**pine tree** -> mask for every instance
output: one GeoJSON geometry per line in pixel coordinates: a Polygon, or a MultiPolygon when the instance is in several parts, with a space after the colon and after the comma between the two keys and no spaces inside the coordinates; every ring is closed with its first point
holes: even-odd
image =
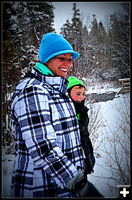
{"type": "Polygon", "coordinates": [[[93,21],[91,23],[91,30],[89,36],[93,46],[97,46],[97,42],[98,32],[98,25],[97,21],[96,16],[97,15],[93,14],[93,21]]]}
{"type": "MultiPolygon", "coordinates": [[[[82,40],[82,32],[83,26],[82,22],[80,18],[80,10],[76,8],[76,3],[74,3],[73,6],[72,11],[73,9],[73,16],[70,23],[68,19],[61,29],[61,32],[59,33],[63,34],[64,37],[69,41],[72,46],[74,50],[78,52],[82,55],[83,51],[82,40]]],[[[81,69],[82,71],[81,67],[82,67],[80,64],[80,58],[78,59],[77,60],[73,62],[73,65],[71,70],[69,74],[76,75],[78,74],[79,76],[81,69]]]]}
{"type": "MultiPolygon", "coordinates": [[[[32,34],[33,32],[36,36],[38,40],[42,38],[43,34],[49,32],[53,32],[54,30],[53,26],[54,21],[54,17],[53,8],[54,8],[51,3],[48,3],[44,2],[42,3],[27,3],[30,19],[30,26],[32,29],[32,34]]],[[[39,47],[39,43],[38,42],[37,47],[39,47]]]]}
{"type": "Polygon", "coordinates": [[[98,35],[97,36],[98,46],[100,49],[104,48],[104,46],[106,43],[106,39],[107,35],[102,22],[100,20],[98,27],[98,35]]]}
{"type": "Polygon", "coordinates": [[[129,12],[126,13],[128,14],[122,14],[119,16],[115,15],[117,14],[111,15],[110,21],[109,34],[109,56],[111,60],[112,64],[112,67],[116,68],[118,71],[118,78],[121,77],[128,77],[130,74],[130,67],[129,48],[130,44],[129,42],[130,38],[129,31],[129,12]]]}
{"type": "Polygon", "coordinates": [[[75,2],[73,5],[72,11],[73,9],[73,16],[71,20],[71,24],[68,19],[67,21],[66,19],[66,22],[61,29],[61,32],[59,33],[63,34],[64,38],[65,36],[66,38],[72,45],[74,50],[79,51],[80,51],[80,47],[78,46],[80,46],[81,36],[82,23],[80,17],[80,11],[81,10],[77,9],[76,4],[75,2]]]}
{"type": "Polygon", "coordinates": [[[66,38],[67,38],[68,41],[71,42],[73,37],[72,32],[72,24],[68,21],[70,20],[66,20],[66,23],[59,29],[61,30],[60,34],[61,34],[66,38]]]}
{"type": "Polygon", "coordinates": [[[42,35],[47,32],[54,31],[53,25],[54,19],[53,8],[52,3],[41,3],[19,2],[5,2],[2,4],[3,8],[3,28],[2,26],[3,32],[3,40],[2,45],[3,55],[2,60],[3,58],[3,69],[2,73],[3,77],[2,84],[3,106],[3,125],[4,129],[8,129],[8,123],[6,119],[10,117],[8,117],[10,106],[10,98],[7,97],[13,92],[15,87],[18,82],[27,71],[34,65],[37,58],[38,48],[42,35]]]}

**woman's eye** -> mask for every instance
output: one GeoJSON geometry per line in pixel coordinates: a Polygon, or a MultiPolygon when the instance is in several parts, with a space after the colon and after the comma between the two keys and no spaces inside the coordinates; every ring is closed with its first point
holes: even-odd
{"type": "Polygon", "coordinates": [[[67,61],[71,62],[73,60],[71,59],[67,59],[60,57],[56,57],[60,60],[63,61],[67,61]]]}
{"type": "Polygon", "coordinates": [[[64,58],[59,57],[58,59],[62,61],[64,61],[66,59],[64,58]]]}

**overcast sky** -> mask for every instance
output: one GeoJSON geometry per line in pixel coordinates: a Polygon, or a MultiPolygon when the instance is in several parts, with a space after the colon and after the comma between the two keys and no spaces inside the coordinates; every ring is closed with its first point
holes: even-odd
{"type": "MultiPolygon", "coordinates": [[[[124,12],[123,7],[121,3],[126,4],[131,4],[128,2],[122,2],[119,1],[115,2],[76,2],[77,6],[80,10],[81,15],[83,19],[83,21],[88,27],[93,17],[92,15],[95,14],[98,22],[101,20],[104,24],[107,20],[108,17],[109,19],[109,15],[114,13],[117,12],[117,13],[122,12],[120,13],[124,12]]],[[[54,11],[55,15],[55,17],[54,22],[57,33],[61,32],[60,31],[60,27],[66,22],[66,19],[72,20],[71,19],[73,15],[73,10],[72,10],[74,2],[52,2],[55,7],[54,11]]]]}

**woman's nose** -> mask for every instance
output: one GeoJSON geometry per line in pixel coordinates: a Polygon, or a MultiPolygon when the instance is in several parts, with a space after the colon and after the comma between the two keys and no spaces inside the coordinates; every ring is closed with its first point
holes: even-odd
{"type": "Polygon", "coordinates": [[[65,59],[64,62],[65,65],[71,66],[72,65],[72,61],[68,59],[65,59]]]}

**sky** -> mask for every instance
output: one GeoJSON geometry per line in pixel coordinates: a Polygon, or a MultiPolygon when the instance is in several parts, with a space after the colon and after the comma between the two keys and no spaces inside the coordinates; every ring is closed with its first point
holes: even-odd
{"type": "MultiPolygon", "coordinates": [[[[122,4],[127,4],[130,2],[122,2],[119,1],[115,2],[75,2],[80,11],[83,21],[89,28],[90,23],[92,20],[92,15],[95,14],[98,22],[101,20],[104,24],[105,23],[109,15],[114,13],[115,12],[119,13],[120,12],[124,12],[124,10],[122,4]]],[[[73,14],[73,10],[72,10],[74,2],[52,2],[55,8],[54,11],[55,17],[54,22],[57,33],[61,32],[60,31],[60,27],[65,23],[67,19],[71,20],[73,14]]]]}

